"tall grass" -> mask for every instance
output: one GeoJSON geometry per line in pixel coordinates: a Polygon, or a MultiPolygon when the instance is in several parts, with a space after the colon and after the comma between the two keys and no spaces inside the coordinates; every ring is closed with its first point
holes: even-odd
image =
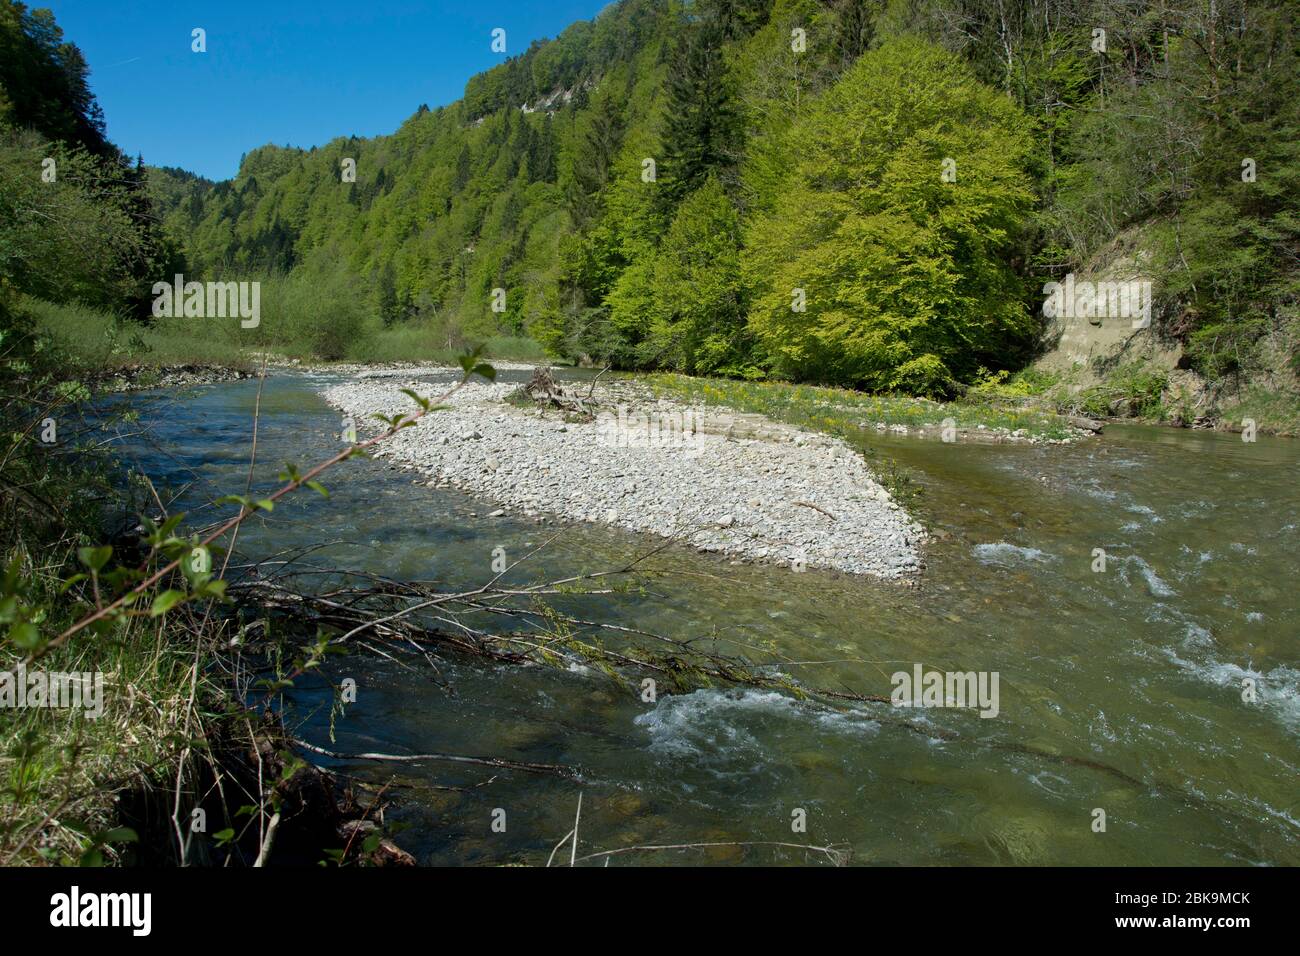
{"type": "MultiPolygon", "coordinates": [[[[216,640],[218,627],[205,632],[192,617],[170,620],[127,618],[85,641],[55,649],[31,668],[49,673],[100,674],[103,680],[102,715],[94,718],[78,710],[28,708],[0,710],[0,776],[9,784],[0,798],[0,865],[99,863],[114,860],[127,846],[114,834],[119,814],[115,801],[120,791],[152,785],[167,786],[174,779],[181,741],[201,736],[204,716],[218,697],[205,674],[192,674],[198,640],[216,640]]],[[[23,599],[50,611],[42,625],[52,630],[72,624],[81,608],[62,591],[62,578],[78,568],[75,545],[92,541],[86,532],[70,532],[56,542],[39,540],[40,552],[28,551],[21,543],[9,546],[5,560],[17,559],[25,579],[23,599]]],[[[5,653],[0,669],[13,671],[18,658],[5,653]]],[[[71,480],[66,491],[75,495],[81,487],[71,480]]]]}
{"type": "MultiPolygon", "coordinates": [[[[260,322],[256,329],[242,329],[238,318],[161,318],[145,323],[77,303],[60,304],[28,298],[23,309],[82,369],[109,369],[132,365],[212,365],[250,368],[263,348],[276,355],[308,361],[391,362],[411,361],[453,363],[456,356],[464,350],[462,342],[448,347],[445,333],[426,320],[415,319],[386,328],[372,313],[362,295],[347,283],[296,273],[289,277],[277,276],[262,280],[260,322]]],[[[484,354],[490,358],[519,361],[545,361],[543,348],[531,338],[499,334],[484,338],[484,354]]]]}
{"type": "MultiPolygon", "coordinates": [[[[0,865],[97,862],[113,858],[123,844],[115,799],[122,790],[152,784],[167,786],[176,778],[178,738],[196,735],[213,699],[205,675],[194,670],[197,640],[222,637],[217,626],[199,627],[193,617],[158,618],[127,616],[77,640],[52,649],[27,672],[100,674],[103,681],[103,714],[95,718],[78,708],[0,706],[0,865]]],[[[0,466],[0,624],[8,638],[0,647],[0,671],[11,673],[33,651],[32,635],[58,633],[85,613],[99,589],[67,581],[87,568],[78,552],[111,537],[113,524],[104,511],[108,502],[131,508],[128,492],[109,478],[116,473],[106,450],[82,441],[95,426],[83,416],[86,389],[68,387],[78,367],[115,355],[108,316],[92,309],[39,306],[37,317],[0,289],[0,466]],[[57,422],[57,438],[48,445],[40,435],[41,421],[57,422]],[[58,343],[63,339],[79,345],[80,357],[71,359],[58,343]],[[58,340],[39,334],[40,325],[51,326],[58,340]]]]}
{"type": "MultiPolygon", "coordinates": [[[[347,356],[349,360],[359,362],[394,362],[417,361],[453,364],[456,356],[465,350],[445,346],[445,336],[438,330],[431,328],[426,324],[413,322],[381,330],[358,344],[347,356]]],[[[483,341],[484,355],[493,359],[512,361],[543,362],[547,357],[542,347],[532,338],[504,335],[493,335],[483,341]]]]}
{"type": "Polygon", "coordinates": [[[110,369],[133,364],[166,365],[200,364],[234,366],[245,366],[250,363],[235,334],[221,324],[204,329],[203,334],[195,334],[195,324],[209,320],[183,319],[160,319],[149,325],[125,319],[106,311],[75,303],[57,304],[29,297],[23,303],[23,310],[36,324],[34,331],[47,333],[73,364],[84,369],[110,369]]]}

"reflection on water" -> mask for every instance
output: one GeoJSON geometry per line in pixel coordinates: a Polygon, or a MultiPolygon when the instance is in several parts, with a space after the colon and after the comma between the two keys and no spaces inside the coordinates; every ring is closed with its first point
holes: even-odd
{"type": "MultiPolygon", "coordinates": [[[[870,446],[909,465],[925,489],[920,515],[935,532],[917,588],[840,575],[746,566],[676,547],[652,562],[675,573],[652,580],[645,593],[571,604],[583,614],[681,637],[713,637],[731,654],[746,648],[810,685],[889,695],[891,673],[912,668],[1000,673],[1000,713],[994,720],[951,709],[897,711],[884,704],[829,710],[770,691],[706,689],[649,703],[599,675],[441,660],[442,679],[357,653],[333,674],[357,679],[359,695],[328,743],[329,691],[302,685],[294,697],[304,736],[337,751],[451,752],[580,765],[581,781],[433,765],[342,768],[369,781],[402,783],[399,842],[427,863],[541,863],[572,825],[579,789],[584,793],[580,853],[647,844],[754,841],[850,845],[855,863],[1300,864],[1300,639],[1297,635],[1297,444],[1281,440],[1137,427],[1111,427],[1103,438],[1064,448],[946,444],[869,436],[870,446]],[[790,832],[795,809],[807,812],[807,834],[790,832]],[[1241,699],[1247,678],[1259,687],[1256,703],[1241,699]],[[497,808],[507,813],[504,834],[490,828],[497,808]],[[1106,832],[1092,830],[1097,808],[1106,811],[1106,832]]],[[[521,555],[553,532],[536,524],[487,518],[485,502],[413,484],[410,475],[376,461],[352,461],[330,478],[331,500],[302,496],[242,532],[240,549],[256,555],[307,543],[327,543],[314,562],[377,571],[396,578],[479,584],[489,574],[493,548],[521,555]]],[[[157,483],[181,488],[190,507],[220,490],[242,490],[256,383],[200,387],[176,403],[138,399],[158,445],[123,444],[157,483]]],[[[268,381],[262,403],[258,484],[268,488],[285,460],[305,465],[337,447],[338,419],[316,396],[322,376],[283,375],[268,381]]],[[[615,529],[575,524],[531,564],[532,579],[610,568],[645,549],[646,540],[615,529]]],[[[703,850],[619,855],[611,863],[823,862],[802,849],[718,846],[703,850]]]]}

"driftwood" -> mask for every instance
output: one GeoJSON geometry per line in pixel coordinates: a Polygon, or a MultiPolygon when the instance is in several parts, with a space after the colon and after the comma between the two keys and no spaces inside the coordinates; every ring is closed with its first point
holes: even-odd
{"type": "Polygon", "coordinates": [[[493,757],[486,758],[442,753],[433,753],[400,755],[381,753],[339,753],[318,747],[295,737],[292,742],[296,746],[313,753],[335,759],[414,763],[433,762],[447,762],[479,765],[497,769],[514,770],[537,774],[548,774],[566,777],[577,777],[577,771],[569,766],[554,764],[516,761],[493,757]]]}
{"type": "MultiPolygon", "coordinates": [[[[759,662],[704,647],[698,638],[678,638],[614,624],[572,617],[534,603],[563,593],[614,594],[618,588],[602,586],[602,579],[637,572],[641,557],[625,567],[530,585],[506,585],[496,579],[471,591],[447,592],[425,585],[354,573],[351,580],[316,589],[293,586],[298,574],[287,567],[271,577],[234,582],[228,590],[238,604],[270,611],[298,623],[307,634],[322,628],[342,632],[333,642],[354,641],[372,650],[376,648],[357,639],[363,634],[396,655],[420,658],[433,665],[428,655],[440,651],[487,659],[500,664],[585,665],[599,670],[615,682],[632,688],[647,674],[657,679],[660,693],[687,693],[704,686],[748,687],[782,692],[828,710],[842,711],[845,705],[892,704],[891,697],[809,684],[770,671],[772,663],[789,667],[794,663],[778,655],[775,661],[759,662]],[[501,631],[483,619],[512,622],[523,629],[501,631]]],[[[891,715],[892,709],[871,714],[878,723],[946,741],[966,741],[1059,764],[1083,767],[1112,776],[1129,785],[1173,789],[1143,782],[1116,767],[1095,760],[1048,752],[1019,742],[993,742],[985,745],[956,731],[891,715]]],[[[353,754],[358,759],[405,762],[443,761],[477,763],[492,768],[568,776],[579,769],[560,765],[526,765],[497,759],[444,754],[401,755],[353,754]]]]}
{"type": "MultiPolygon", "coordinates": [[[[461,591],[443,590],[431,583],[404,582],[364,572],[342,573],[309,566],[297,558],[245,566],[254,572],[227,588],[237,605],[270,612],[310,634],[334,631],[333,644],[352,642],[395,659],[422,660],[442,679],[434,659],[441,653],[481,658],[502,665],[541,664],[568,670],[578,664],[599,671],[615,683],[634,690],[646,675],[656,680],[660,694],[687,693],[705,686],[746,687],[776,691],[829,711],[869,713],[877,723],[934,738],[1020,754],[1052,764],[1087,768],[1135,787],[1144,787],[1195,799],[1177,787],[1139,780],[1118,767],[1088,758],[1050,752],[1016,741],[989,741],[900,715],[894,708],[858,710],[863,704],[893,704],[889,696],[804,683],[783,672],[814,661],[791,661],[779,652],[770,660],[751,660],[748,645],[713,636],[676,637],[608,622],[571,616],[547,605],[547,600],[564,594],[611,595],[631,589],[614,583],[621,577],[628,586],[669,572],[645,567],[645,562],[668,547],[668,541],[632,558],[626,565],[532,584],[508,584],[501,573],[477,588],[461,591]],[[733,644],[740,653],[723,653],[721,644],[733,644]],[[327,580],[308,581],[323,572],[327,580]]],[[[432,753],[411,755],[364,754],[342,755],[360,759],[399,762],[431,761],[478,764],[487,768],[569,776],[581,769],[562,765],[527,764],[495,758],[432,753]]],[[[554,537],[514,563],[510,569],[545,550],[554,537]]]]}
{"type": "Polygon", "coordinates": [[[797,500],[792,503],[798,506],[802,506],[816,511],[824,515],[833,521],[836,520],[835,515],[823,508],[811,502],[801,500],[797,500]]]}
{"type": "Polygon", "coordinates": [[[554,377],[549,367],[542,366],[535,369],[528,383],[521,387],[518,394],[529,399],[543,408],[553,407],[582,417],[588,421],[594,418],[597,404],[589,394],[585,397],[559,384],[554,377]]]}

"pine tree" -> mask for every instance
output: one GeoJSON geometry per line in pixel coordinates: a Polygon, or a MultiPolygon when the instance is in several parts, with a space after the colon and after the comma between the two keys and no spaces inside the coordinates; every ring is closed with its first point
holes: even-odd
{"type": "Polygon", "coordinates": [[[729,187],[734,183],[734,170],[739,158],[742,139],[742,128],[723,48],[725,29],[717,17],[708,17],[685,28],[669,73],[664,125],[661,193],[665,204],[674,205],[704,182],[710,173],[716,173],[723,184],[729,187]]]}
{"type": "Polygon", "coordinates": [[[456,160],[456,171],[454,183],[454,187],[457,192],[462,191],[471,179],[471,158],[468,144],[462,146],[456,160]]]}

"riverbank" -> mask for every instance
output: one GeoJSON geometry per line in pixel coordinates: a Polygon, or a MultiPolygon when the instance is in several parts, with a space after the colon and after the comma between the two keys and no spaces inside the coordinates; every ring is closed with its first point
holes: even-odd
{"type": "Polygon", "coordinates": [[[905,395],[877,395],[822,386],[700,378],[668,373],[646,375],[646,384],[655,395],[691,403],[700,402],[763,415],[801,427],[846,437],[873,432],[951,442],[977,441],[988,443],[1067,444],[1101,430],[1102,422],[1057,414],[1047,409],[1009,407],[977,401],[939,402],[905,395]]]}
{"type": "MultiPolygon", "coordinates": [[[[0,652],[0,772],[10,784],[0,796],[0,866],[73,866],[253,863],[259,858],[307,865],[323,862],[410,863],[382,832],[382,805],[298,759],[278,716],[259,713],[240,696],[248,682],[249,637],[211,584],[212,574],[187,566],[169,573],[164,568],[178,552],[192,553],[192,542],[164,517],[173,500],[116,453],[128,398],[107,411],[93,401],[104,394],[247,380],[252,368],[219,361],[176,365],[67,352],[62,340],[32,333],[31,317],[0,289],[0,338],[7,343],[1,366],[0,422],[7,437],[0,467],[0,561],[0,619],[8,637],[0,652]],[[153,571],[163,575],[115,614],[110,603],[153,571]],[[151,536],[137,522],[142,516],[165,525],[151,536]]],[[[256,652],[270,655],[266,634],[256,652]]]]}
{"type": "Polygon", "coordinates": [[[103,368],[89,374],[90,384],[103,392],[121,393],[162,388],[184,388],[199,385],[242,380],[255,377],[257,373],[249,368],[241,365],[215,364],[199,364],[159,365],[132,364],[103,368]]]}

